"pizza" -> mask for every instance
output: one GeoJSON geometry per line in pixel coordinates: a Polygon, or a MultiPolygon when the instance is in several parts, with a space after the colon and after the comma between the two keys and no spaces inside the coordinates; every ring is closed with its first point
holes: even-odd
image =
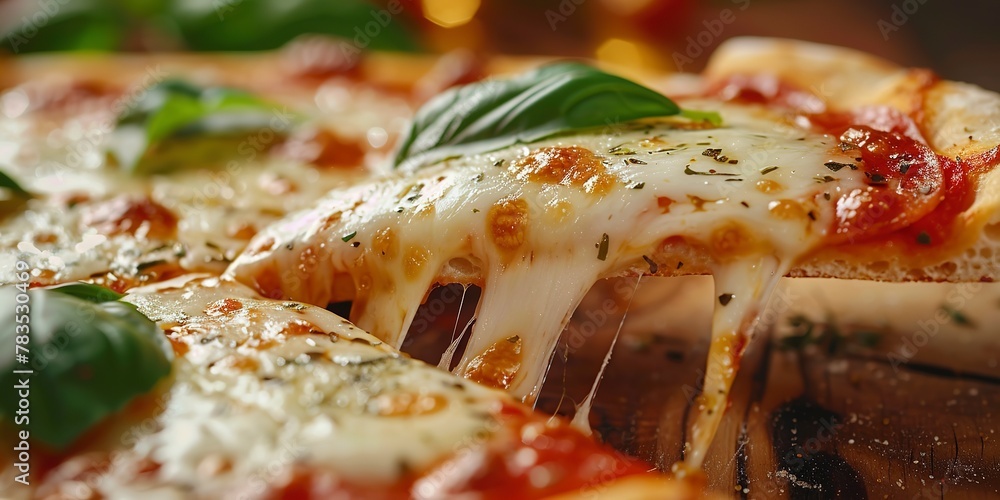
{"type": "Polygon", "coordinates": [[[731,42],[719,49],[700,81],[666,79],[659,84],[685,108],[719,113],[719,124],[679,116],[627,124],[608,130],[566,134],[475,155],[453,157],[409,175],[374,181],[331,192],[312,209],[291,216],[258,234],[227,272],[268,295],[320,303],[342,299],[340,282],[353,284],[352,320],[394,345],[399,345],[426,290],[436,284],[456,282],[481,284],[483,292],[467,349],[455,370],[466,377],[506,389],[528,402],[536,396],[558,337],[584,294],[601,278],[624,275],[713,274],[717,291],[712,347],[701,404],[702,416],[694,425],[688,463],[698,468],[725,407],[731,382],[755,322],[778,278],[788,275],[889,280],[979,281],[992,279],[995,269],[989,237],[998,210],[989,188],[998,159],[997,96],[970,86],[943,81],[922,70],[903,70],[860,54],[795,42],[750,39],[731,42]],[[516,338],[518,358],[508,356],[510,340],[516,338]],[[506,370],[481,369],[506,359],[506,370]]]}
{"type": "Polygon", "coordinates": [[[52,56],[0,61],[3,190],[0,253],[7,330],[0,336],[33,357],[4,361],[4,372],[30,367],[44,389],[71,380],[85,397],[39,398],[33,424],[21,424],[17,392],[0,397],[8,428],[3,478],[22,497],[364,498],[539,497],[677,498],[701,495],[700,468],[727,404],[742,353],[777,281],[784,276],[899,281],[991,282],[998,273],[993,247],[998,213],[994,168],[1000,160],[1000,96],[973,86],[939,79],[927,70],[907,69],[846,49],[782,40],[746,38],[724,43],[702,75],[616,74],[584,64],[452,54],[438,58],[371,53],[359,60],[342,60],[340,47],[312,40],[276,53],[244,55],[52,56]],[[587,292],[605,277],[710,274],[716,283],[710,354],[683,461],[673,465],[673,480],[589,437],[588,410],[599,380],[572,423],[532,412],[560,334],[587,292]],[[473,324],[457,334],[436,368],[401,353],[419,307],[434,288],[451,284],[482,288],[473,324]],[[33,451],[30,465],[15,452],[23,441],[33,451]]]}
{"type": "MultiPolygon", "coordinates": [[[[99,57],[89,61],[64,56],[5,61],[4,126],[6,137],[20,137],[4,168],[3,266],[5,325],[30,317],[29,364],[6,368],[33,368],[39,375],[13,381],[35,391],[30,410],[14,411],[23,399],[5,399],[3,412],[14,430],[3,436],[12,454],[4,454],[4,492],[16,498],[132,498],[146,494],[190,498],[439,498],[443,496],[579,498],[595,494],[694,497],[698,486],[666,479],[648,464],[601,445],[562,420],[536,413],[509,395],[416,361],[322,307],[268,297],[220,275],[256,232],[290,212],[307,207],[326,192],[371,177],[373,159],[411,115],[414,102],[457,64],[469,74],[468,62],[447,57],[433,63],[372,54],[361,67],[316,67],[302,63],[299,46],[282,53],[241,57],[225,56],[99,57]],[[237,100],[238,121],[217,134],[182,133],[125,164],[119,134],[130,125],[121,115],[147,113],[150,98],[222,106],[237,100]],[[387,80],[402,63],[428,74],[402,82],[387,80]],[[152,324],[153,338],[117,322],[152,324]],[[97,340],[80,347],[73,340],[93,336],[97,340]],[[127,356],[117,360],[105,339],[127,356]],[[247,71],[269,67],[245,82],[247,71]],[[177,162],[195,162],[194,168],[177,167],[177,162]],[[100,288],[77,288],[82,280],[100,288]],[[223,89],[212,98],[204,90],[223,89]]],[[[20,328],[3,333],[12,346],[22,338],[20,328]]],[[[228,113],[218,106],[209,111],[213,120],[228,113]]],[[[218,126],[202,120],[189,128],[218,126]]]]}
{"type": "Polygon", "coordinates": [[[319,306],[265,299],[244,286],[205,276],[188,276],[137,289],[125,299],[163,328],[179,358],[169,387],[146,394],[145,408],[130,406],[135,422],[161,411],[155,432],[121,421],[133,449],[89,452],[69,459],[48,473],[37,494],[47,498],[76,497],[83,488],[93,489],[95,496],[137,497],[144,494],[189,495],[207,498],[436,498],[474,494],[484,497],[543,496],[598,487],[664,490],[685,494],[684,485],[672,486],[646,474],[650,466],[595,443],[563,422],[548,422],[502,392],[487,388],[409,358],[319,306]],[[612,483],[618,477],[629,478],[621,487],[612,483]]]}

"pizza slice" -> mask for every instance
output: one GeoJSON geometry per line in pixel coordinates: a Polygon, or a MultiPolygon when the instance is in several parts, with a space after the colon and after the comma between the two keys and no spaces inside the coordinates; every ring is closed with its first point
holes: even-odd
{"type": "Polygon", "coordinates": [[[493,80],[448,92],[424,106],[401,144],[397,170],[391,175],[330,192],[313,208],[290,216],[258,234],[227,272],[273,299],[289,298],[314,304],[353,299],[352,320],[393,346],[399,346],[428,288],[445,283],[479,284],[484,289],[468,344],[454,370],[468,379],[505,389],[529,403],[537,395],[558,337],[583,295],[601,278],[624,275],[713,274],[716,286],[711,353],[684,463],[676,471],[698,470],[727,404],[731,384],[756,321],[780,276],[816,276],[886,280],[978,281],[994,279],[998,273],[993,240],[998,214],[996,166],[1000,141],[1000,96],[968,85],[941,80],[928,71],[902,69],[858,52],[792,41],[739,38],[720,47],[703,76],[672,75],[650,83],[677,100],[666,102],[628,85],[594,76],[574,65],[544,68],[509,80],[493,80]]]}
{"type": "MultiPolygon", "coordinates": [[[[407,357],[319,306],[263,298],[243,285],[204,275],[190,275],[131,290],[123,299],[162,328],[175,356],[170,376],[62,449],[34,444],[35,498],[133,498],[145,495],[193,498],[432,498],[473,495],[477,498],[542,498],[562,494],[571,499],[599,491],[628,493],[630,498],[695,498],[697,487],[648,473],[653,467],[594,442],[562,420],[536,414],[503,392],[482,386],[407,357]]],[[[53,312],[52,290],[33,291],[32,303],[53,312]]],[[[99,315],[92,323],[102,330],[106,326],[99,315]]]]}
{"type": "MultiPolygon", "coordinates": [[[[0,340],[23,348],[31,373],[31,412],[18,412],[18,391],[7,391],[0,401],[7,453],[0,455],[5,498],[133,498],[147,495],[180,498],[431,498],[462,495],[483,498],[582,498],[597,494],[631,498],[695,498],[700,485],[669,480],[644,463],[597,443],[562,420],[535,413],[505,393],[465,380],[410,358],[323,308],[292,301],[268,299],[241,284],[216,278],[256,231],[289,212],[308,206],[325,191],[367,178],[365,157],[378,154],[408,115],[413,75],[404,82],[384,80],[400,68],[373,55],[352,74],[321,74],[273,71],[288,64],[288,53],[247,56],[61,57],[3,61],[0,130],[9,140],[0,181],[0,301],[5,305],[0,340]],[[198,109],[199,118],[130,152],[118,139],[169,105],[198,109]],[[46,286],[84,280],[105,286],[70,284],[55,291],[46,286]]],[[[3,364],[4,383],[21,384],[21,361],[8,357],[3,364]]],[[[417,71],[426,71],[434,65],[411,61],[417,71]]]]}

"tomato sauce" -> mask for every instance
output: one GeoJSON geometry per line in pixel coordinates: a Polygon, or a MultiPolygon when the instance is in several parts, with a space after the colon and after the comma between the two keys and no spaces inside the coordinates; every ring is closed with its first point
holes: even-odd
{"type": "Polygon", "coordinates": [[[85,211],[82,218],[82,224],[86,227],[94,228],[101,234],[110,236],[126,233],[136,235],[143,228],[145,238],[164,240],[172,238],[176,233],[178,218],[167,208],[147,197],[141,196],[120,195],[114,198],[96,203],[85,211]]]}
{"type": "Polygon", "coordinates": [[[517,499],[542,498],[561,493],[589,488],[596,490],[604,484],[621,477],[647,473],[652,466],[602,445],[574,429],[566,422],[558,419],[550,422],[534,414],[526,407],[514,404],[505,404],[496,415],[498,421],[493,431],[457,450],[455,455],[430,470],[393,484],[361,485],[341,482],[329,471],[314,469],[294,471],[285,485],[269,492],[268,498],[291,500],[318,498],[361,498],[368,499],[411,498],[440,498],[517,499]],[[509,439],[504,437],[505,432],[512,434],[509,439]]]}
{"type": "MultiPolygon", "coordinates": [[[[863,106],[848,112],[830,112],[819,97],[769,75],[735,75],[713,86],[708,94],[727,100],[764,104],[788,109],[795,114],[799,123],[804,122],[818,131],[838,137],[844,153],[857,155],[858,163],[844,166],[864,171],[869,187],[866,191],[846,194],[836,200],[838,212],[828,236],[827,243],[832,245],[885,239],[916,247],[941,244],[953,234],[959,215],[974,203],[978,177],[1000,164],[1000,147],[964,158],[949,158],[936,153],[929,146],[917,122],[905,113],[887,106],[863,106]]],[[[928,88],[937,78],[929,75],[921,89],[928,88]]],[[[922,117],[922,109],[917,109],[917,115],[922,117]]]]}
{"type": "MultiPolygon", "coordinates": [[[[500,444],[486,443],[485,458],[471,475],[467,470],[454,469],[453,477],[437,474],[433,471],[424,477],[436,478],[437,488],[430,497],[435,498],[456,496],[473,493],[484,499],[539,498],[570,491],[586,489],[594,490],[609,482],[622,477],[646,473],[654,467],[600,444],[571,427],[567,422],[557,419],[547,422],[525,407],[511,404],[504,406],[500,413],[501,428],[518,433],[519,438],[500,444]]],[[[414,492],[421,494],[430,492],[419,490],[426,482],[418,479],[414,492]]]]}

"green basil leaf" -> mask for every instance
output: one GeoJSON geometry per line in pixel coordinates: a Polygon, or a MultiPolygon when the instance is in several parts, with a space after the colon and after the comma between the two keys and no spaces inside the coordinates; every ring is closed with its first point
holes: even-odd
{"type": "Polygon", "coordinates": [[[628,80],[580,63],[567,62],[549,65],[507,80],[489,80],[451,89],[433,98],[419,110],[396,155],[395,164],[398,169],[413,170],[422,164],[458,155],[486,152],[519,143],[531,142],[560,133],[603,126],[610,126],[642,118],[676,115],[681,111],[673,101],[659,93],[628,80]]]}
{"type": "Polygon", "coordinates": [[[33,195],[19,185],[15,180],[0,170],[0,221],[4,220],[9,217],[23,210],[27,202],[33,195]]]}
{"type": "Polygon", "coordinates": [[[0,394],[0,414],[8,421],[28,430],[31,438],[61,449],[68,446],[90,427],[110,414],[119,410],[136,396],[147,392],[171,371],[172,351],[159,327],[127,303],[115,301],[96,304],[65,293],[44,289],[27,291],[28,302],[18,297],[23,293],[11,286],[0,288],[0,344],[9,348],[8,353],[0,357],[0,386],[12,388],[0,394]],[[30,403],[28,422],[18,419],[19,393],[27,390],[30,403]],[[15,304],[26,305],[29,312],[15,311],[15,304]],[[34,371],[30,375],[13,373],[25,369],[34,371]],[[15,350],[16,345],[24,346],[28,351],[15,350]],[[31,320],[26,324],[20,318],[27,315],[31,320]]]}
{"type": "Polygon", "coordinates": [[[95,284],[79,282],[58,285],[46,288],[46,290],[65,294],[94,303],[101,303],[119,300],[123,295],[105,287],[95,284]]]}
{"type": "Polygon", "coordinates": [[[18,197],[23,198],[27,198],[31,197],[31,194],[17,183],[14,179],[1,170],[0,171],[0,188],[5,189],[16,195],[18,197]]]}
{"type": "MultiPolygon", "coordinates": [[[[268,0],[221,0],[209,2],[196,0],[183,0],[172,3],[168,16],[174,30],[189,48],[196,50],[223,51],[239,51],[275,49],[305,33],[323,34],[342,38],[354,43],[346,47],[359,52],[364,49],[406,51],[419,51],[420,45],[406,25],[405,1],[393,0],[386,2],[372,2],[361,0],[286,0],[279,2],[268,0]]],[[[412,12],[413,15],[420,16],[420,12],[412,12]]]]}
{"type": "Polygon", "coordinates": [[[109,51],[120,47],[127,36],[129,22],[123,11],[113,2],[106,0],[72,0],[74,1],[30,2],[31,8],[11,10],[18,22],[7,25],[11,28],[0,34],[9,49],[16,54],[31,52],[54,51],[75,51],[86,50],[109,51]]]}
{"type": "Polygon", "coordinates": [[[273,141],[275,137],[285,135],[290,127],[292,118],[282,106],[269,103],[241,90],[225,88],[202,88],[178,80],[166,80],[148,89],[139,96],[134,105],[120,115],[115,129],[109,141],[109,155],[123,168],[137,174],[147,174],[165,171],[180,167],[197,168],[212,166],[238,154],[238,150],[249,136],[256,133],[273,141]]]}
{"type": "Polygon", "coordinates": [[[718,112],[687,110],[686,109],[681,111],[681,116],[693,121],[698,121],[707,122],[716,127],[722,126],[723,121],[721,116],[718,112]]]}
{"type": "Polygon", "coordinates": [[[359,52],[367,48],[378,50],[417,51],[421,46],[403,18],[420,16],[419,12],[405,13],[406,3],[399,0],[372,2],[361,0],[290,0],[279,2],[264,0],[149,0],[58,0],[54,6],[49,2],[24,2],[25,9],[13,9],[14,17],[7,31],[0,32],[0,36],[14,53],[46,51],[89,50],[109,51],[122,49],[137,39],[168,49],[183,48],[206,51],[239,51],[275,49],[303,34],[311,33],[335,36],[354,42],[344,48],[359,52]]]}

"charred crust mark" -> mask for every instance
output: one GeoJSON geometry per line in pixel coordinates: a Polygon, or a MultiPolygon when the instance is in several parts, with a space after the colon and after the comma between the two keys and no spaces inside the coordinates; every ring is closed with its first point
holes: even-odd
{"type": "Polygon", "coordinates": [[[655,275],[658,271],[658,267],[659,267],[652,259],[645,255],[642,256],[642,257],[649,267],[649,273],[655,275]]]}

